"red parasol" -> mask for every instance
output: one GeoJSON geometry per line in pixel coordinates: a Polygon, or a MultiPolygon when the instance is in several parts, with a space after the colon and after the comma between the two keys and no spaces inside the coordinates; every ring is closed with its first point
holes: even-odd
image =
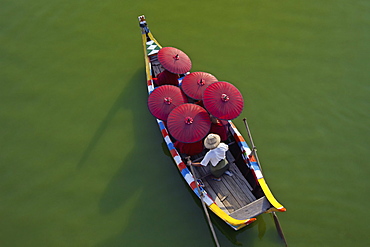
{"type": "Polygon", "coordinates": [[[165,70],[163,71],[157,75],[157,79],[156,84],[159,85],[164,85],[166,84],[178,86],[178,81],[179,75],[177,74],[172,73],[167,70],[165,70]]]}
{"type": "Polygon", "coordinates": [[[218,81],[216,77],[211,74],[204,72],[192,72],[184,77],[182,81],[181,87],[185,94],[192,98],[197,100],[201,100],[203,95],[204,90],[211,84],[218,81]]]}
{"type": "Polygon", "coordinates": [[[161,49],[160,49],[158,53],[158,59],[162,66],[167,70],[175,74],[183,74],[189,71],[190,71],[192,64],[190,58],[182,51],[176,48],[170,47],[165,47],[161,49]]]}
{"type": "Polygon", "coordinates": [[[181,90],[180,88],[172,85],[165,85],[158,87],[149,95],[148,100],[148,107],[151,114],[157,118],[162,120],[167,121],[168,114],[175,108],[183,103],[187,102],[187,98],[185,94],[181,90]]]}
{"type": "Polygon", "coordinates": [[[177,140],[184,143],[193,143],[199,141],[206,136],[209,132],[211,124],[210,117],[206,110],[200,106],[195,104],[187,103],[179,106],[172,110],[168,117],[167,124],[168,129],[171,135],[177,140]]]}
{"type": "Polygon", "coordinates": [[[217,82],[212,84],[208,86],[204,92],[203,97],[203,101],[204,105],[208,112],[218,119],[229,120],[233,119],[239,116],[243,110],[244,104],[243,98],[240,92],[236,87],[229,83],[221,81],[222,82],[217,82]]]}

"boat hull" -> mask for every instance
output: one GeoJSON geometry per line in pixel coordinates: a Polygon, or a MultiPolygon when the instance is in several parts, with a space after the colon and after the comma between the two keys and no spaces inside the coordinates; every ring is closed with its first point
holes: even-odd
{"type": "MultiPolygon", "coordinates": [[[[195,195],[201,200],[203,200],[207,207],[216,215],[236,231],[255,221],[258,214],[276,211],[285,211],[285,208],[275,199],[265,181],[260,168],[252,153],[252,151],[232,121],[228,121],[228,127],[232,138],[234,142],[236,156],[241,157],[238,161],[238,167],[242,166],[242,170],[247,169],[254,185],[256,191],[258,190],[258,197],[264,200],[264,206],[262,211],[260,210],[256,215],[250,214],[254,217],[243,218],[243,210],[248,211],[249,209],[247,204],[231,214],[227,209],[219,207],[222,204],[219,199],[214,197],[215,192],[209,194],[208,187],[198,189],[197,183],[194,176],[185,164],[184,158],[175,147],[174,143],[165,125],[164,120],[156,119],[160,131],[173,160],[177,167],[181,175],[195,195]],[[233,217],[233,215],[242,215],[239,217],[233,217]]],[[[146,24],[143,18],[139,17],[140,25],[142,33],[142,40],[144,53],[147,88],[149,95],[155,88],[156,75],[159,73],[157,61],[155,59],[157,53],[162,47],[153,36],[146,24]]],[[[179,85],[181,85],[182,78],[180,76],[179,81],[179,85]]],[[[258,199],[255,197],[251,204],[258,199]]]]}

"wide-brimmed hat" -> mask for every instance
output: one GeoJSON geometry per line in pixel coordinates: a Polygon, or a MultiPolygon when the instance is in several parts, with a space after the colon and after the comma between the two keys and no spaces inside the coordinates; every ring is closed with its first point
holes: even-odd
{"type": "Polygon", "coordinates": [[[204,142],[204,146],[208,149],[213,149],[217,147],[220,143],[221,139],[219,135],[215,134],[211,134],[213,133],[209,134],[205,139],[204,142]]]}

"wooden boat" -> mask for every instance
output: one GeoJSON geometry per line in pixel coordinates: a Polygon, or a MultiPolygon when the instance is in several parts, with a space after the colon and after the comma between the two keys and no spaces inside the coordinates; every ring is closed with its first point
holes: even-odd
{"type": "MultiPolygon", "coordinates": [[[[229,176],[223,175],[221,181],[215,181],[210,178],[209,174],[208,167],[194,167],[194,175],[186,164],[185,155],[180,153],[174,146],[174,139],[170,136],[163,120],[157,119],[157,123],[173,159],[181,175],[191,189],[206,205],[211,211],[234,229],[238,230],[255,221],[257,216],[264,213],[269,213],[277,211],[286,211],[286,209],[275,199],[268,186],[263,176],[260,165],[256,158],[256,153],[249,146],[234,124],[229,119],[228,123],[229,135],[227,143],[229,146],[227,157],[233,176],[229,176]],[[201,179],[205,186],[201,187],[197,186],[195,177],[201,179]]],[[[156,88],[155,81],[158,74],[164,70],[157,58],[157,53],[162,47],[153,36],[149,29],[144,16],[139,16],[139,24],[141,28],[141,32],[145,58],[146,76],[148,93],[150,94],[156,88]]],[[[191,160],[201,160],[206,151],[191,157],[191,160]]],[[[180,84],[183,78],[178,78],[180,84]]]]}

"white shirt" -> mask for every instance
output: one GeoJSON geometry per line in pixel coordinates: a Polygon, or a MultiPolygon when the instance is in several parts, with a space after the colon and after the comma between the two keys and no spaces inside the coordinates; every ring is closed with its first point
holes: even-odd
{"type": "Polygon", "coordinates": [[[220,161],[226,157],[226,153],[228,150],[228,145],[224,143],[220,143],[215,149],[212,149],[208,151],[201,162],[200,162],[202,166],[207,166],[210,161],[212,165],[212,166],[216,166],[218,163],[220,161]]]}

